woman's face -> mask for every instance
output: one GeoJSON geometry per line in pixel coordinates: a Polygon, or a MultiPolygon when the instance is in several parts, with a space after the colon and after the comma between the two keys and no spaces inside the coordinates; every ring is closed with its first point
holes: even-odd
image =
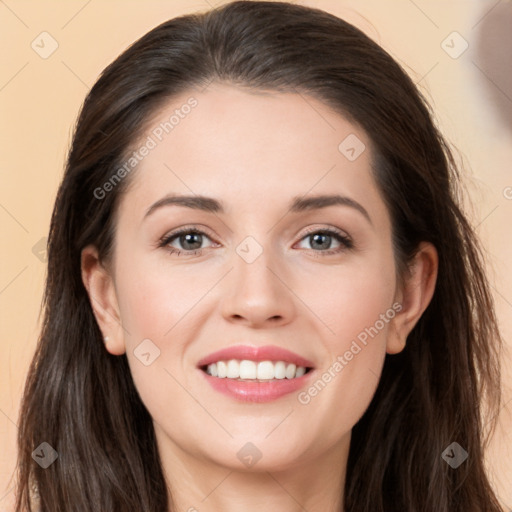
{"type": "Polygon", "coordinates": [[[170,457],[183,452],[199,460],[235,468],[284,469],[347,450],[351,429],[367,408],[378,384],[385,354],[402,348],[394,333],[401,306],[391,239],[390,217],[372,176],[370,140],[362,130],[311,97],[305,95],[257,92],[214,83],[202,91],[191,91],[173,99],[157,115],[135,148],[137,162],[130,184],[119,205],[112,272],[113,304],[124,329],[109,334],[108,349],[115,353],[126,352],[136,388],[153,419],[160,449],[170,457]],[[298,366],[312,367],[304,376],[295,377],[298,366]],[[207,375],[202,363],[218,363],[208,369],[216,376],[207,375]],[[213,353],[234,348],[241,351],[217,355],[213,353]],[[192,197],[186,202],[173,202],[181,196],[192,197]],[[332,199],[314,201],[323,195],[332,199]],[[177,229],[185,231],[174,238],[177,229]]]}

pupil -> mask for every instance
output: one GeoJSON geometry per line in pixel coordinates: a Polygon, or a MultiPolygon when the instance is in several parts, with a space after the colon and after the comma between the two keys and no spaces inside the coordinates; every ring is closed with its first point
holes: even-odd
{"type": "Polygon", "coordinates": [[[330,239],[330,235],[320,234],[316,234],[314,235],[313,236],[313,241],[314,239],[312,246],[313,246],[318,243],[317,242],[318,237],[322,237],[325,238],[330,239]]]}
{"type": "Polygon", "coordinates": [[[182,235],[181,238],[182,245],[186,250],[190,250],[197,249],[201,246],[201,239],[199,238],[199,241],[194,242],[193,237],[202,237],[199,233],[193,233],[191,234],[182,235]],[[199,247],[187,247],[187,244],[195,244],[193,243],[199,244],[199,247]]]}

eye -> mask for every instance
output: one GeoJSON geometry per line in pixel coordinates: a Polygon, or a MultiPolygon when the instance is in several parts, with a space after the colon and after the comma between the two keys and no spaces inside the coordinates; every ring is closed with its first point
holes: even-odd
{"type": "Polygon", "coordinates": [[[190,227],[185,227],[164,236],[159,243],[159,247],[164,247],[168,249],[171,254],[181,255],[182,253],[194,255],[200,254],[204,248],[202,246],[205,238],[211,241],[211,238],[204,232],[198,229],[190,227]]]}
{"type": "Polygon", "coordinates": [[[343,233],[333,229],[317,229],[315,230],[310,230],[306,236],[301,239],[309,242],[311,249],[323,255],[329,255],[336,254],[348,249],[352,249],[354,245],[351,239],[343,233]],[[338,248],[331,248],[334,240],[338,244],[338,248]]]}
{"type": "MultiPolygon", "coordinates": [[[[202,246],[205,239],[212,240],[205,232],[195,227],[188,226],[177,230],[162,237],[158,244],[159,247],[165,248],[172,254],[179,255],[183,254],[188,255],[200,255],[205,248],[202,246]]],[[[307,240],[310,244],[311,250],[324,256],[340,253],[345,250],[352,249],[354,245],[351,239],[340,231],[325,228],[327,229],[311,229],[301,240],[307,240]],[[333,242],[337,243],[338,247],[332,248],[333,242]]]]}

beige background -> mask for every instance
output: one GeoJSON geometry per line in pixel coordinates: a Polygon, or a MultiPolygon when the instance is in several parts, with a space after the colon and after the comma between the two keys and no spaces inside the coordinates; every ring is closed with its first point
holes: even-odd
{"type": "MultiPolygon", "coordinates": [[[[2,247],[0,280],[0,511],[12,510],[13,484],[10,479],[15,464],[17,420],[22,387],[38,334],[38,316],[44,281],[45,267],[40,241],[47,233],[52,206],[61,176],[73,125],[81,102],[103,68],[139,36],[163,21],[180,14],[206,9],[220,0],[116,1],[84,0],[67,2],[0,0],[0,174],[0,223],[2,247]],[[48,58],[41,58],[53,45],[51,37],[59,46],[48,58]]],[[[468,173],[468,189],[472,199],[470,215],[489,255],[489,270],[507,351],[504,355],[504,399],[499,428],[487,456],[492,477],[503,505],[512,508],[512,377],[510,352],[512,335],[512,249],[510,233],[512,213],[512,74],[512,2],[505,0],[428,1],[424,0],[365,1],[303,0],[297,3],[323,8],[356,24],[387,49],[405,67],[433,105],[442,131],[456,147],[468,173]],[[464,48],[465,40],[470,47],[457,58],[452,58],[464,48]]]]}

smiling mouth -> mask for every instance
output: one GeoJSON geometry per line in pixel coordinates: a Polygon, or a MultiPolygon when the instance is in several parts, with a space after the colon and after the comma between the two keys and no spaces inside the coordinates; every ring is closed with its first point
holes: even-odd
{"type": "Polygon", "coordinates": [[[279,360],[275,361],[267,360],[263,361],[241,360],[232,359],[230,360],[222,360],[206,365],[201,366],[200,369],[212,377],[248,382],[269,382],[279,380],[290,380],[299,378],[311,371],[311,367],[298,366],[293,363],[279,360]]]}

